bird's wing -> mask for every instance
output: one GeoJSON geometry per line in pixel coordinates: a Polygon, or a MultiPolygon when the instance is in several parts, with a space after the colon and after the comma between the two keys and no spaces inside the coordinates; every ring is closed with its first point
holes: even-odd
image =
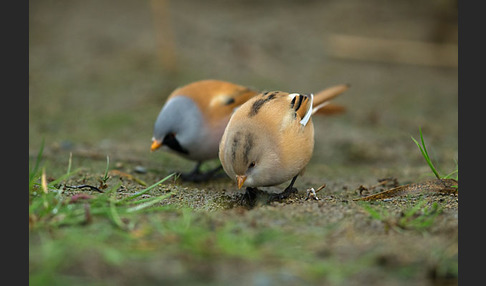
{"type": "Polygon", "coordinates": [[[208,106],[212,107],[217,108],[225,106],[235,108],[241,105],[254,96],[258,94],[258,92],[248,88],[241,87],[237,88],[233,88],[232,90],[223,90],[213,96],[208,106]]]}

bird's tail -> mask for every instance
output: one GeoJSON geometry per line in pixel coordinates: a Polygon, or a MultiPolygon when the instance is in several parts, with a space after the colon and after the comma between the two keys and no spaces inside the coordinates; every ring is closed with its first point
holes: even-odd
{"type": "Polygon", "coordinates": [[[350,85],[348,84],[340,84],[342,85],[337,85],[323,90],[315,94],[313,99],[314,103],[314,108],[313,106],[312,115],[318,112],[322,114],[332,114],[339,113],[343,112],[345,108],[343,106],[332,104],[330,104],[330,100],[334,99],[337,96],[349,89],[350,85]]]}

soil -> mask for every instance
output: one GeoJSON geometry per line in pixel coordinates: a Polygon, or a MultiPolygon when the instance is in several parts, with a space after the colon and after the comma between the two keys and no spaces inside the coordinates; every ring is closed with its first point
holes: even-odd
{"type": "MultiPolygon", "coordinates": [[[[173,190],[176,194],[163,202],[214,214],[221,219],[239,219],[250,224],[257,218],[257,227],[286,223],[295,229],[339,224],[338,230],[319,247],[324,256],[332,254],[347,264],[371,252],[374,267],[343,282],[347,285],[369,284],[378,285],[431,285],[435,283],[457,284],[458,196],[428,193],[424,197],[428,205],[438,204],[442,211],[427,232],[397,231],[396,221],[374,220],[354,199],[392,187],[385,185],[363,192],[383,178],[392,178],[400,185],[423,182],[434,177],[411,136],[417,139],[421,128],[431,158],[443,176],[455,170],[458,158],[458,68],[337,57],[329,40],[334,35],[349,35],[380,39],[457,44],[457,10],[454,1],[426,2],[420,1],[393,2],[377,0],[363,2],[354,0],[338,1],[233,1],[88,1],[29,1],[29,155],[34,159],[44,139],[45,145],[44,156],[50,176],[57,177],[65,173],[71,152],[73,168],[84,168],[69,180],[71,184],[90,183],[96,185],[109,155],[111,168],[130,174],[150,185],[174,171],[190,171],[195,163],[164,152],[150,152],[153,123],[166,97],[176,87],[197,80],[211,78],[226,80],[262,90],[279,90],[310,93],[336,84],[349,83],[351,88],[333,102],[345,106],[347,112],[333,116],[317,116],[313,119],[316,137],[313,157],[304,174],[295,183],[298,193],[280,202],[264,203],[265,192],[253,209],[239,203],[243,193],[225,176],[206,183],[185,183],[178,180],[165,184],[157,192],[173,190]],[[411,266],[418,268],[410,278],[384,272],[411,266]],[[325,186],[317,195],[320,200],[307,199],[306,189],[325,186]]],[[[242,270],[253,285],[296,284],[257,265],[215,261],[207,262],[212,271],[208,284],[226,284],[242,270]],[[226,275],[218,275],[218,269],[223,269],[226,275]]],[[[376,202],[395,217],[422,198],[417,196],[400,196],[376,202]]],[[[126,192],[138,191],[141,185],[125,177],[122,181],[126,192]]],[[[205,163],[204,168],[211,169],[220,163],[216,160],[205,163]]],[[[269,193],[285,189],[283,185],[264,189],[269,193]]],[[[174,276],[173,281],[183,284],[188,279],[174,276]]],[[[127,281],[133,281],[135,274],[126,271],[127,281]]],[[[146,275],[163,275],[148,269],[146,275]]]]}

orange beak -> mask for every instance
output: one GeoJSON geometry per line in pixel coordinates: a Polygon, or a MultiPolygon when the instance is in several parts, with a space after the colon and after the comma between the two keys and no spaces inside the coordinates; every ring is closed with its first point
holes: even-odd
{"type": "Polygon", "coordinates": [[[240,188],[242,187],[244,183],[247,178],[248,177],[244,175],[242,176],[238,175],[236,176],[238,189],[242,189],[240,188]]]}
{"type": "Polygon", "coordinates": [[[162,146],[162,142],[158,140],[153,140],[151,146],[151,151],[155,151],[157,149],[162,146]]]}

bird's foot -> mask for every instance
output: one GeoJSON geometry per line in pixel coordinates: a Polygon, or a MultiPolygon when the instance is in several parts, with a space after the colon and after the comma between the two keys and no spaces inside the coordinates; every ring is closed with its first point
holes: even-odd
{"type": "Polygon", "coordinates": [[[259,191],[257,188],[247,187],[245,191],[245,192],[240,199],[240,205],[246,205],[252,208],[255,206],[257,199],[257,194],[259,191]]]}
{"type": "Polygon", "coordinates": [[[299,191],[293,187],[287,187],[283,192],[270,194],[263,192],[257,188],[247,187],[245,193],[241,196],[240,201],[240,205],[244,206],[248,206],[250,209],[256,206],[257,202],[261,203],[266,204],[270,203],[274,201],[280,201],[289,198],[293,194],[297,193],[299,191]]]}
{"type": "Polygon", "coordinates": [[[282,192],[281,193],[273,194],[269,195],[268,203],[269,202],[278,201],[283,200],[288,198],[293,194],[297,193],[298,191],[296,188],[289,186],[282,192]]]}
{"type": "Polygon", "coordinates": [[[221,165],[216,168],[203,173],[199,171],[199,169],[191,171],[192,172],[186,173],[178,173],[178,174],[181,179],[182,180],[186,182],[192,182],[197,183],[204,182],[208,181],[212,179],[219,178],[223,175],[220,171],[222,170],[222,169],[221,165]]]}

